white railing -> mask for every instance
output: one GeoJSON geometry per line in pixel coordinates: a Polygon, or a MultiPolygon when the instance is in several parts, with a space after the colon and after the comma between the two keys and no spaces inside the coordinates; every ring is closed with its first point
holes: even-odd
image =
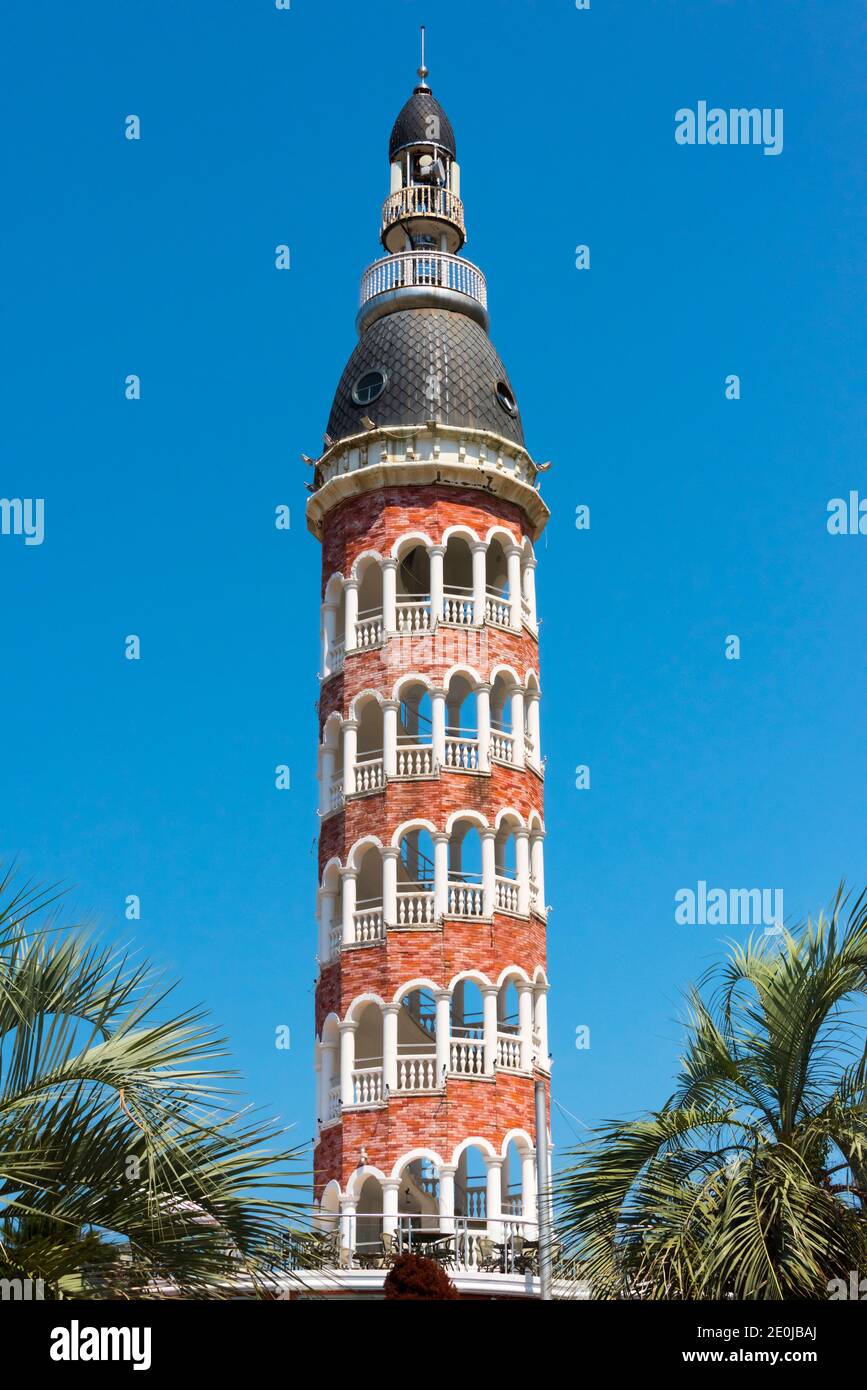
{"type": "Polygon", "coordinates": [[[341,640],[330,644],[328,652],[327,663],[328,670],[327,674],[337,674],[343,669],[345,656],[345,640],[341,640]]]}
{"type": "Polygon", "coordinates": [[[508,597],[496,591],[488,590],[486,594],[485,609],[486,621],[505,627],[511,626],[511,607],[508,597]]]}
{"type": "Polygon", "coordinates": [[[445,742],[445,767],[451,770],[459,769],[477,772],[479,763],[478,746],[478,738],[461,735],[447,735],[445,742]]]}
{"type": "Polygon", "coordinates": [[[498,730],[492,730],[490,743],[491,755],[494,759],[510,764],[514,764],[514,737],[511,733],[498,730]]]}
{"type": "Polygon", "coordinates": [[[384,764],[383,757],[380,753],[373,755],[364,755],[356,760],[355,773],[355,793],[361,793],[380,789],[385,785],[384,764]]]}
{"type": "Polygon", "coordinates": [[[370,265],[361,277],[360,306],[364,306],[369,300],[380,294],[404,288],[419,287],[438,287],[465,295],[479,303],[483,308],[487,308],[487,293],[485,277],[476,266],[460,257],[436,251],[411,251],[381,258],[370,265]]]}
{"type": "Polygon", "coordinates": [[[450,881],[447,886],[447,912],[451,916],[475,919],[483,917],[483,892],[481,886],[462,881],[450,881]]]}
{"type": "Polygon", "coordinates": [[[397,632],[401,635],[413,635],[417,633],[430,631],[432,626],[430,606],[430,598],[398,598],[396,609],[397,632]]]}
{"type": "Polygon", "coordinates": [[[508,1070],[521,1070],[521,1042],[519,1037],[508,1033],[498,1032],[497,1039],[497,1062],[499,1067],[508,1070]]]}
{"type": "Polygon", "coordinates": [[[442,619],[444,623],[463,626],[471,626],[474,622],[474,602],[472,590],[453,586],[444,587],[442,619]]]}
{"type": "Polygon", "coordinates": [[[431,775],[434,771],[433,750],[431,744],[411,744],[399,745],[397,751],[397,776],[411,778],[431,775]]]}
{"type": "Polygon", "coordinates": [[[521,609],[522,621],[529,626],[532,626],[531,617],[531,611],[530,606],[526,598],[522,594],[521,599],[521,609]]]}
{"type": "Polygon", "coordinates": [[[395,191],[384,201],[382,213],[382,231],[403,218],[415,216],[435,217],[451,221],[463,231],[465,227],[463,205],[460,197],[447,188],[433,185],[412,185],[395,191]]]}
{"type": "Polygon", "coordinates": [[[379,1066],[355,1068],[352,1072],[354,1104],[361,1105],[379,1102],[383,1100],[383,1067],[379,1066]]]}
{"type": "Polygon", "coordinates": [[[415,1054],[397,1057],[397,1090],[404,1092],[409,1092],[436,1089],[436,1054],[415,1054]]]}
{"type": "Polygon", "coordinates": [[[484,1221],[486,1217],[487,1189],[485,1183],[469,1185],[465,1188],[463,1195],[464,1216],[467,1220],[476,1221],[484,1221]]]}
{"type": "Polygon", "coordinates": [[[329,1089],[328,1096],[327,1120],[332,1121],[340,1117],[341,1104],[340,1097],[341,1093],[341,1089],[339,1083],[329,1089]]]}
{"type": "MultiPolygon", "coordinates": [[[[449,1271],[460,1273],[484,1272],[491,1275],[538,1274],[537,1226],[535,1222],[503,1208],[501,1216],[488,1221],[485,1215],[444,1217],[435,1212],[384,1217],[381,1213],[335,1214],[332,1218],[334,1256],[343,1266],[384,1269],[395,1255],[405,1252],[429,1253],[431,1240],[437,1240],[437,1256],[449,1271]]],[[[438,1183],[422,1182],[424,1194],[436,1203],[438,1183]]],[[[486,1208],[486,1197],[477,1199],[474,1193],[471,1202],[472,1209],[486,1208]]]]}
{"type": "Polygon", "coordinates": [[[420,885],[412,884],[405,885],[399,884],[397,894],[397,927],[433,925],[435,919],[434,904],[434,893],[420,885]]]}
{"type": "Polygon", "coordinates": [[[514,913],[518,913],[518,885],[516,881],[505,876],[497,875],[495,882],[495,900],[497,909],[514,913]]]}
{"type": "Polygon", "coordinates": [[[378,901],[360,905],[354,914],[355,932],[355,940],[357,944],[366,944],[384,939],[385,933],[382,902],[378,901]]]}
{"type": "Polygon", "coordinates": [[[344,781],[342,772],[332,778],[329,795],[329,805],[331,811],[335,811],[341,808],[344,802],[344,781]]]}
{"type": "Polygon", "coordinates": [[[342,943],[342,926],[338,925],[331,928],[329,934],[329,945],[330,959],[335,960],[340,953],[342,943]]]}
{"type": "Polygon", "coordinates": [[[384,628],[383,615],[381,611],[371,611],[360,614],[355,625],[356,647],[363,650],[384,643],[384,628]]]}
{"type": "Polygon", "coordinates": [[[463,1076],[478,1076],[484,1074],[484,1041],[479,1038],[453,1036],[450,1041],[450,1071],[463,1076]]]}

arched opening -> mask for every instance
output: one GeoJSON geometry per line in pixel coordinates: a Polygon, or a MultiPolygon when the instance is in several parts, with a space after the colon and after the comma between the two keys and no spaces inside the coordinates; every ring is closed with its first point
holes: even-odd
{"type": "Polygon", "coordinates": [[[358,1024],[355,1035],[355,1065],[353,1071],[353,1103],[357,1105],[376,1103],[383,1099],[383,1021],[381,1007],[371,1000],[363,1006],[358,1017],[358,1024]]]}
{"type": "Polygon", "coordinates": [[[464,537],[453,535],[448,538],[444,559],[443,620],[448,623],[465,626],[472,625],[474,618],[472,557],[469,542],[464,537]]]}
{"type": "Polygon", "coordinates": [[[515,832],[519,824],[515,817],[507,815],[502,818],[495,839],[495,902],[497,910],[518,913],[520,905],[517,866],[517,850],[515,832]]]}
{"type": "Polygon", "coordinates": [[[354,939],[358,943],[381,940],[384,934],[383,915],[383,881],[381,852],[378,846],[370,845],[365,848],[359,861],[356,891],[354,939]]]}
{"type": "Polygon", "coordinates": [[[399,1228],[403,1244],[411,1247],[413,1235],[423,1232],[438,1232],[438,1221],[440,1186],[439,1172],[433,1160],[424,1156],[411,1160],[401,1168],[398,1194],[398,1210],[399,1228]]]}
{"type": "Polygon", "coordinates": [[[397,1064],[397,1088],[400,1092],[435,1090],[442,1080],[436,1076],[436,1002],[428,987],[418,987],[401,996],[398,1019],[397,1064]]]}
{"type": "Polygon", "coordinates": [[[408,830],[400,840],[400,849],[397,866],[397,925],[404,927],[431,925],[434,920],[434,849],[430,833],[424,826],[408,830]]]}
{"type": "Polygon", "coordinates": [[[397,608],[396,612],[397,630],[402,635],[429,630],[431,623],[430,605],[431,601],[430,558],[426,547],[421,544],[414,544],[399,555],[396,579],[397,608]]]}
{"type": "Polygon", "coordinates": [[[455,1178],[455,1213],[469,1229],[485,1227],[487,1220],[487,1168],[482,1151],[474,1144],[462,1150],[458,1163],[455,1178]]]}
{"type": "Polygon", "coordinates": [[[518,990],[515,977],[510,977],[503,981],[498,991],[497,1004],[497,1064],[499,1068],[510,1070],[520,1070],[522,1058],[521,1049],[518,990]]]}
{"type": "Polygon", "coordinates": [[[470,677],[462,673],[456,673],[450,678],[446,695],[446,722],[445,763],[447,768],[476,771],[479,764],[477,695],[474,684],[470,677]]]}
{"type": "Polygon", "coordinates": [[[379,561],[369,556],[359,567],[358,614],[356,625],[356,645],[360,648],[372,647],[382,642],[384,637],[383,618],[383,588],[382,569],[379,561]]]}
{"type": "Polygon", "coordinates": [[[463,979],[455,984],[451,997],[450,1052],[450,1071],[462,1075],[484,1075],[484,1037],[482,992],[475,980],[463,979]]]}
{"type": "Polygon", "coordinates": [[[447,896],[448,912],[450,916],[477,918],[483,916],[482,859],[481,837],[478,826],[472,821],[460,819],[453,826],[449,839],[448,854],[448,891],[447,896]]]}
{"type": "Polygon", "coordinates": [[[373,696],[359,702],[355,709],[358,722],[356,762],[355,771],[355,792],[360,793],[379,790],[384,786],[383,737],[383,708],[373,696]]]}
{"type": "Polygon", "coordinates": [[[431,694],[422,682],[411,682],[401,687],[398,717],[397,775],[409,777],[425,776],[433,774],[432,723],[431,694]]]}
{"type": "Polygon", "coordinates": [[[512,711],[512,693],[515,683],[513,676],[501,671],[497,675],[492,685],[490,698],[491,716],[491,755],[494,759],[510,764],[514,763],[514,734],[512,711]]]}
{"type": "Polygon", "coordinates": [[[356,1230],[355,1251],[363,1259],[371,1260],[379,1256],[382,1246],[381,1240],[383,1203],[381,1182],[375,1175],[369,1175],[362,1184],[356,1207],[356,1230]]]}
{"type": "Polygon", "coordinates": [[[486,621],[506,627],[510,625],[511,614],[507,560],[502,541],[495,536],[488,544],[486,552],[486,621]]]}
{"type": "Polygon", "coordinates": [[[540,741],[540,687],[536,675],[531,672],[526,681],[524,707],[524,731],[526,760],[539,770],[542,764],[540,741]]]}

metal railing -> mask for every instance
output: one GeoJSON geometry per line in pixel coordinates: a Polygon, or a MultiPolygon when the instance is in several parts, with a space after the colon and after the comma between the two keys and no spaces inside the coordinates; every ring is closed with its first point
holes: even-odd
{"type": "Polygon", "coordinates": [[[361,283],[360,302],[361,307],[377,295],[404,288],[421,287],[440,288],[465,295],[487,309],[487,289],[484,274],[476,266],[460,257],[437,251],[412,251],[382,258],[372,263],[364,272],[361,283]]]}
{"type": "Polygon", "coordinates": [[[394,191],[384,202],[382,212],[382,230],[403,219],[416,216],[442,218],[465,230],[464,210],[461,198],[446,188],[433,185],[412,185],[394,191]]]}

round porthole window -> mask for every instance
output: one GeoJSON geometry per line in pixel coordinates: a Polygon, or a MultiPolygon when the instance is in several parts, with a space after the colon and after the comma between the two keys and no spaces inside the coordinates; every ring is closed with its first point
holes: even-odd
{"type": "Polygon", "coordinates": [[[352,390],[352,399],[358,405],[365,406],[370,404],[380,396],[385,388],[387,378],[384,372],[377,370],[372,370],[361,376],[356,382],[352,390]]]}
{"type": "Polygon", "coordinates": [[[498,401],[502,408],[512,417],[516,416],[518,412],[517,405],[510,389],[506,382],[501,380],[496,383],[495,392],[498,401]]]}

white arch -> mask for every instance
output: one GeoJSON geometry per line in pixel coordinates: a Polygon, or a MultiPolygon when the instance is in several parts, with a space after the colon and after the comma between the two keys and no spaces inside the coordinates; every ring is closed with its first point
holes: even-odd
{"type": "Polygon", "coordinates": [[[316,1040],[320,1048],[325,1041],[326,1033],[336,1033],[339,1038],[339,1017],[334,1011],[330,1011],[323,1021],[320,1033],[316,1040]]]}
{"type": "Polygon", "coordinates": [[[450,994],[453,994],[458,984],[465,981],[471,981],[477,984],[480,988],[490,986],[492,982],[482,971],[470,969],[460,972],[454,976],[447,987],[450,994]]]}
{"type": "Polygon", "coordinates": [[[470,1148],[478,1148],[490,1157],[498,1157],[496,1149],[490,1141],[480,1136],[471,1136],[461,1141],[454,1149],[451,1160],[452,1165],[457,1166],[462,1153],[470,1148]]]}
{"type": "Polygon", "coordinates": [[[429,536],[419,531],[406,532],[396,539],[391,548],[390,556],[398,561],[403,551],[410,545],[421,545],[429,550],[433,542],[429,536]]]}
{"type": "Polygon", "coordinates": [[[416,829],[425,829],[432,835],[438,833],[434,823],[425,819],[418,818],[401,823],[395,831],[390,842],[392,847],[399,847],[402,839],[408,833],[416,829]]]}
{"type": "Polygon", "coordinates": [[[541,694],[541,686],[538,672],[533,668],[528,668],[524,675],[523,682],[525,689],[529,689],[531,680],[535,683],[535,690],[541,694]]]}
{"type": "Polygon", "coordinates": [[[510,1143],[514,1142],[519,1152],[535,1153],[535,1147],[533,1141],[527,1132],[519,1127],[507,1132],[502,1140],[501,1155],[505,1160],[510,1143]]]}
{"type": "Polygon", "coordinates": [[[381,851],[383,847],[381,840],[376,835],[367,835],[354,843],[347,857],[347,867],[358,870],[364,853],[368,848],[377,848],[381,851]]]}
{"type": "Polygon", "coordinates": [[[465,663],[459,663],[450,668],[443,678],[443,688],[447,690],[452,678],[459,675],[469,678],[475,687],[483,683],[481,675],[473,668],[465,663]]]}
{"type": "Polygon", "coordinates": [[[359,554],[356,558],[351,569],[351,578],[361,581],[362,575],[362,571],[367,569],[370,563],[375,563],[382,567],[382,557],[379,551],[369,549],[359,554]]]}
{"type": "Polygon", "coordinates": [[[479,542],[479,536],[472,528],[461,524],[456,524],[449,527],[442,533],[441,544],[447,546],[449,539],[453,537],[462,539],[466,541],[471,545],[479,542]]]}
{"type": "Polygon", "coordinates": [[[348,1179],[346,1193],[347,1197],[354,1199],[360,1198],[362,1188],[367,1179],[373,1177],[382,1184],[387,1181],[386,1174],[379,1168],[373,1165],[367,1164],[355,1169],[348,1179]]]}
{"type": "Polygon", "coordinates": [[[329,579],[325,587],[323,602],[327,603],[332,602],[338,602],[343,592],[345,584],[345,580],[343,574],[339,572],[335,572],[329,579]]]}
{"type": "Polygon", "coordinates": [[[533,976],[533,984],[542,984],[546,986],[550,985],[546,970],[543,966],[540,965],[536,967],[533,976]]]}
{"type": "Polygon", "coordinates": [[[494,539],[500,540],[501,543],[506,542],[511,545],[520,545],[520,543],[509,529],[502,522],[490,527],[485,537],[485,542],[489,546],[494,539]]]}
{"type": "Polygon", "coordinates": [[[358,717],[358,708],[361,702],[372,699],[381,706],[384,704],[384,698],[381,693],[372,688],[366,688],[358,693],[353,699],[350,704],[350,718],[354,719],[358,717]]]}
{"type": "Polygon", "coordinates": [[[526,828],[526,823],[522,814],[515,807],[509,806],[503,808],[498,812],[495,823],[495,827],[498,831],[507,817],[518,822],[516,828],[526,828]]]}
{"type": "Polygon", "coordinates": [[[409,981],[405,984],[398,987],[394,994],[392,1002],[396,1004],[400,1003],[406,995],[416,989],[426,989],[436,993],[440,991],[442,987],[431,980],[427,978],[418,978],[409,981]]]}
{"type": "Polygon", "coordinates": [[[489,682],[493,685],[498,676],[502,675],[510,677],[513,683],[521,688],[522,684],[521,678],[515,668],[505,663],[501,663],[491,669],[489,677],[489,682]]]}
{"type": "Polygon", "coordinates": [[[497,986],[500,990],[504,984],[514,979],[526,983],[532,983],[527,973],[522,967],[515,965],[509,965],[502,970],[497,980],[497,986]]]}
{"type": "Polygon", "coordinates": [[[483,813],[479,811],[471,809],[466,809],[453,812],[449,817],[446,824],[446,833],[451,834],[454,827],[458,821],[465,820],[481,829],[489,827],[489,822],[483,813]]]}
{"type": "Polygon", "coordinates": [[[527,828],[532,832],[538,832],[544,836],[546,834],[543,820],[537,809],[531,811],[527,821],[527,828]]]}
{"type": "Polygon", "coordinates": [[[431,678],[420,673],[411,673],[400,676],[393,686],[391,699],[400,699],[400,692],[405,686],[413,684],[419,684],[429,691],[432,687],[431,678]]]}
{"type": "Polygon", "coordinates": [[[358,1021],[361,1013],[366,1006],[370,1004],[377,1006],[382,1010],[384,1006],[384,1001],[379,995],[373,992],[366,992],[355,997],[346,1010],[345,1021],[358,1021]]]}
{"type": "Polygon", "coordinates": [[[435,1150],[428,1148],[418,1148],[409,1151],[395,1162],[390,1177],[394,1179],[399,1179],[404,1169],[411,1163],[419,1159],[425,1158],[430,1160],[439,1172],[444,1165],[442,1158],[435,1150]]]}
{"type": "Polygon", "coordinates": [[[326,877],[331,869],[335,870],[338,875],[342,872],[343,866],[342,862],[338,856],[332,856],[328,861],[323,868],[319,888],[321,891],[325,886],[326,877]]]}

